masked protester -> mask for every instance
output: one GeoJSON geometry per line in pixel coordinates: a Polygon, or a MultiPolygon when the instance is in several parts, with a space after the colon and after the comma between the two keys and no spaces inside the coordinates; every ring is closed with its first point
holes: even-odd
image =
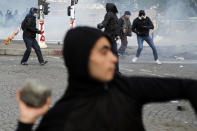
{"type": "Polygon", "coordinates": [[[131,15],[130,11],[125,11],[124,15],[119,19],[119,21],[121,29],[120,37],[121,41],[121,45],[119,49],[118,48],[118,53],[122,55],[124,54],[128,44],[127,36],[130,36],[131,38],[132,34],[132,28],[130,20],[131,15]]]}
{"type": "Polygon", "coordinates": [[[196,94],[197,90],[197,81],[188,79],[141,77],[129,77],[117,75],[115,73],[115,64],[117,61],[117,57],[112,52],[112,44],[111,39],[99,30],[87,27],[78,27],[67,32],[64,42],[63,54],[65,63],[68,70],[68,87],[61,99],[47,112],[50,103],[48,100],[42,108],[33,108],[26,105],[19,99],[20,95],[20,92],[17,93],[17,100],[19,104],[20,117],[17,131],[31,131],[33,124],[38,117],[45,114],[37,128],[36,131],[145,131],[142,118],[142,109],[145,104],[156,102],[166,102],[171,100],[186,99],[190,101],[196,112],[197,112],[197,98],[196,94]]]}
{"type": "MultiPolygon", "coordinates": [[[[100,29],[104,29],[102,28],[106,29],[104,31],[110,38],[113,44],[112,46],[112,50],[114,54],[118,57],[117,45],[116,40],[120,39],[119,38],[120,32],[120,28],[119,21],[117,15],[118,11],[116,6],[112,3],[107,3],[106,6],[106,10],[107,12],[102,23],[101,23],[96,26],[100,29]]],[[[116,72],[119,73],[119,66],[117,62],[116,67],[116,72]]]]}
{"type": "Polygon", "coordinates": [[[36,28],[36,18],[38,15],[38,9],[34,8],[31,8],[29,12],[23,21],[21,26],[23,31],[23,39],[25,43],[26,47],[27,48],[21,61],[21,64],[24,65],[28,65],[28,63],[27,62],[31,52],[31,50],[32,46],[35,51],[38,58],[38,60],[40,64],[40,65],[44,65],[48,62],[46,61],[44,61],[40,47],[38,44],[37,40],[36,39],[36,34],[41,34],[41,31],[36,28]]]}
{"type": "Polygon", "coordinates": [[[153,51],[154,59],[157,64],[163,64],[159,61],[157,51],[153,41],[149,34],[150,29],[154,29],[153,23],[152,22],[149,17],[145,15],[145,11],[144,10],[140,10],[139,12],[139,16],[133,21],[132,30],[132,31],[136,33],[137,37],[138,45],[138,49],[136,55],[137,56],[132,59],[133,62],[136,62],[140,55],[143,48],[143,42],[146,41],[152,49],[153,51]]]}

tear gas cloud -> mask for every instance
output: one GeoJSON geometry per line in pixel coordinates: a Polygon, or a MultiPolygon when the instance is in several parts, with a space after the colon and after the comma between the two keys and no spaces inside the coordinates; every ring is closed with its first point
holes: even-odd
{"type": "Polygon", "coordinates": [[[192,44],[196,43],[197,39],[196,37],[197,31],[197,15],[195,11],[189,5],[189,1],[179,0],[169,0],[166,5],[166,9],[162,12],[158,15],[160,15],[158,19],[158,36],[159,36],[163,37],[162,42],[164,42],[167,44],[173,44],[177,45],[186,44],[192,44]]]}
{"type": "MultiPolygon", "coordinates": [[[[0,5],[0,39],[4,39],[8,37],[13,30],[17,28],[17,26],[21,23],[23,19],[26,15],[31,7],[37,7],[37,3],[36,0],[1,0],[0,5]]],[[[20,33],[19,35],[19,39],[21,37],[20,33]]]]}
{"type": "MultiPolygon", "coordinates": [[[[187,44],[195,42],[197,40],[196,36],[197,32],[197,19],[195,11],[191,9],[187,0],[167,0],[165,6],[165,8],[161,11],[156,13],[156,18],[158,22],[158,28],[155,34],[155,41],[157,45],[161,43],[170,45],[171,44],[176,44],[178,45],[183,44],[187,44]]],[[[57,43],[58,41],[62,42],[65,34],[69,28],[70,24],[70,19],[67,15],[67,8],[70,4],[70,0],[66,0],[68,1],[60,3],[60,2],[55,3],[50,1],[50,11],[49,15],[45,16],[45,29],[46,41],[51,42],[57,43]]],[[[96,25],[102,21],[106,12],[105,9],[105,1],[95,0],[80,0],[76,6],[76,26],[84,25],[96,27],[96,25]]],[[[156,19],[152,15],[150,10],[151,6],[153,10],[159,10],[161,5],[156,3],[152,5],[148,7],[144,4],[140,4],[137,0],[125,0],[123,1],[115,2],[118,8],[119,12],[118,16],[120,17],[124,12],[126,10],[130,10],[132,13],[131,21],[138,16],[138,11],[142,9],[146,10],[148,17],[149,15],[152,19],[156,19]]],[[[27,9],[33,6],[36,7],[37,5],[37,0],[1,0],[0,6],[2,11],[4,15],[8,9],[11,9],[13,13],[17,9],[21,17],[27,9]]],[[[11,24],[3,25],[2,23],[0,27],[1,29],[0,34],[1,39],[7,37],[16,26],[12,26],[13,21],[11,24]]],[[[137,45],[135,34],[133,37],[129,38],[129,45],[137,45]]],[[[17,39],[22,39],[22,30],[16,38],[17,39]]],[[[113,2],[112,0],[108,0],[107,2],[113,2]]]]}

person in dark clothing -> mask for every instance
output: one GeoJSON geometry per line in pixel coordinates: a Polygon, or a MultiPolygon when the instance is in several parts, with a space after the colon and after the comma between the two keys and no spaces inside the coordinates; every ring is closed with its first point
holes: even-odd
{"type": "Polygon", "coordinates": [[[197,90],[197,81],[189,79],[165,78],[143,77],[129,77],[117,75],[115,73],[115,64],[117,61],[117,57],[112,52],[112,44],[111,39],[99,30],[88,27],[78,27],[67,32],[64,42],[63,53],[65,64],[68,70],[68,87],[61,99],[47,112],[50,102],[46,102],[45,106],[38,108],[27,107],[20,99],[20,90],[17,94],[17,100],[19,104],[20,117],[19,119],[17,131],[31,131],[33,124],[38,117],[45,113],[46,113],[35,131],[145,131],[142,119],[142,109],[145,104],[155,102],[165,102],[178,99],[188,99],[191,103],[196,112],[197,110],[197,98],[196,94],[197,90]]]}
{"type": "Polygon", "coordinates": [[[36,18],[38,14],[38,9],[34,8],[31,8],[29,12],[23,21],[21,26],[23,30],[23,39],[25,43],[26,47],[27,48],[21,61],[21,64],[24,65],[28,65],[28,63],[27,62],[31,52],[32,46],[35,51],[38,58],[38,60],[41,65],[45,65],[47,62],[48,61],[44,61],[40,47],[38,44],[37,40],[36,39],[36,34],[41,34],[41,31],[36,28],[36,18]]]}
{"type": "Polygon", "coordinates": [[[137,56],[132,59],[133,62],[136,62],[140,55],[143,48],[143,42],[146,41],[152,49],[153,51],[154,59],[157,64],[163,64],[159,61],[157,51],[153,41],[149,34],[149,30],[154,28],[153,24],[149,17],[147,16],[146,15],[144,10],[140,10],[139,13],[139,17],[138,17],[133,21],[132,30],[132,31],[136,33],[137,37],[138,45],[138,49],[136,55],[137,56]]]}
{"type": "MultiPolygon", "coordinates": [[[[120,27],[119,20],[117,16],[118,11],[116,6],[112,3],[107,3],[106,6],[106,10],[107,12],[102,23],[101,23],[96,26],[100,29],[104,29],[102,28],[106,29],[103,31],[110,37],[113,44],[112,45],[112,50],[114,54],[118,57],[118,52],[116,40],[118,40],[120,35],[120,27]]],[[[116,72],[119,73],[119,65],[117,61],[116,68],[116,72]]]]}
{"type": "Polygon", "coordinates": [[[119,19],[119,21],[121,29],[120,37],[121,41],[121,45],[119,49],[118,48],[118,53],[122,55],[124,54],[128,44],[127,36],[130,36],[131,38],[132,34],[132,28],[130,20],[131,15],[130,11],[125,11],[124,15],[119,19]]]}

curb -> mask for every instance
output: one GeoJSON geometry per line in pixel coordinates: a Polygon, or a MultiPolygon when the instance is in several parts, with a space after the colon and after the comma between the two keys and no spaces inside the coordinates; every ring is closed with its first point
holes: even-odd
{"type": "MultiPolygon", "coordinates": [[[[25,51],[25,49],[20,49],[6,48],[0,48],[0,55],[15,56],[23,56],[25,51]]],[[[61,49],[41,49],[43,57],[44,56],[62,56],[62,52],[61,49]]],[[[35,56],[36,54],[34,50],[32,48],[31,56],[35,56]]]]}

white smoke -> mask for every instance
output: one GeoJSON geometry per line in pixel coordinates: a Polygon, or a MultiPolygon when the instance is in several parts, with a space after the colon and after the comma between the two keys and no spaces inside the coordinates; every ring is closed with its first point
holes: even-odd
{"type": "MultiPolygon", "coordinates": [[[[158,43],[176,44],[189,43],[193,42],[197,40],[196,36],[197,32],[197,21],[196,17],[190,18],[189,19],[189,15],[194,16],[195,12],[189,7],[189,3],[185,1],[181,0],[168,0],[166,4],[165,10],[158,15],[162,16],[159,18],[157,34],[162,39],[158,39],[158,43]]],[[[0,18],[0,39],[6,39],[8,36],[17,26],[22,20],[26,14],[26,10],[32,7],[37,7],[37,0],[1,0],[0,4],[0,8],[4,15],[0,18]],[[7,10],[11,10],[13,14],[18,9],[18,18],[20,18],[18,23],[12,22],[5,22],[5,15],[7,10]]],[[[56,42],[54,43],[60,42],[64,39],[65,33],[69,30],[70,22],[70,17],[67,16],[67,8],[70,4],[70,0],[66,2],[50,2],[50,12],[45,18],[45,29],[46,41],[50,43],[51,42],[56,42]]],[[[96,27],[96,25],[102,21],[106,12],[104,2],[97,0],[80,0],[76,6],[76,25],[78,26],[83,25],[96,27]]],[[[136,9],[134,2],[130,0],[126,0],[124,1],[120,1],[115,3],[117,6],[120,13],[118,16],[120,17],[124,11],[129,10],[132,12],[131,21],[136,18],[139,10],[142,9],[148,10],[151,9],[141,5],[138,5],[138,9],[136,9]],[[133,12],[134,8],[137,12],[133,12]]],[[[131,41],[132,45],[136,45],[136,38],[134,34],[133,37],[128,39],[131,41]]],[[[15,39],[22,39],[22,31],[21,31],[15,39]]],[[[154,6],[159,6],[156,2],[154,6]]]]}
{"type": "MultiPolygon", "coordinates": [[[[10,35],[12,31],[16,29],[17,27],[22,21],[28,12],[31,7],[37,7],[37,3],[36,0],[27,0],[1,0],[0,5],[0,11],[2,12],[2,16],[0,16],[0,39],[5,39],[10,35]],[[11,12],[11,15],[7,15],[6,16],[7,12],[11,12]]],[[[17,37],[20,39],[21,37],[21,32],[17,37]]]]}

